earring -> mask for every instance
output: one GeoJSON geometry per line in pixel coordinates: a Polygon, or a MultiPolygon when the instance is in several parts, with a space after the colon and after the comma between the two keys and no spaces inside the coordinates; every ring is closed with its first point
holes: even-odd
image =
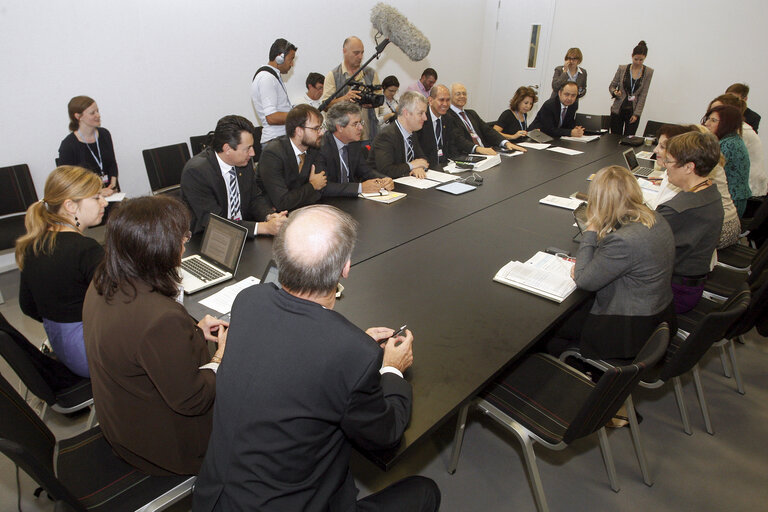
{"type": "Polygon", "coordinates": [[[80,224],[76,215],[74,217],[76,225],[76,227],[80,228],[80,224]]]}

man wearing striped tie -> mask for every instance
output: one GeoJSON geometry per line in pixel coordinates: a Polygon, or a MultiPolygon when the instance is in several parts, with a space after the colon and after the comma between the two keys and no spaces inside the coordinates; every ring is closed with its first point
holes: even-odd
{"type": "Polygon", "coordinates": [[[192,213],[191,232],[196,233],[203,231],[211,213],[230,219],[248,228],[250,238],[259,235],[276,235],[286,218],[286,211],[276,212],[268,197],[260,189],[251,159],[254,155],[253,124],[245,118],[237,115],[229,115],[220,119],[209,141],[208,147],[187,162],[182,172],[181,181],[182,198],[192,213]]]}
{"type": "Polygon", "coordinates": [[[396,178],[409,175],[425,179],[429,164],[414,132],[420,130],[426,120],[427,100],[422,94],[414,91],[408,91],[401,98],[397,110],[397,117],[396,121],[385,126],[374,139],[373,148],[369,156],[369,163],[375,170],[392,178],[396,178]]]}

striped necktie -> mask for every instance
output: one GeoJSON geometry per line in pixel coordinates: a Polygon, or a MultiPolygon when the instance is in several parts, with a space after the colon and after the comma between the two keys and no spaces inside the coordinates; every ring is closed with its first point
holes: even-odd
{"type": "Polygon", "coordinates": [[[464,123],[470,134],[475,145],[482,147],[483,145],[481,140],[475,131],[465,112],[461,110],[460,115],[464,123]]]}
{"type": "Polygon", "coordinates": [[[349,170],[348,149],[348,145],[343,145],[340,151],[341,162],[342,166],[342,170],[340,178],[342,183],[349,183],[349,170]]]}
{"type": "Polygon", "coordinates": [[[229,189],[230,207],[229,218],[232,220],[240,220],[240,196],[236,172],[234,167],[232,167],[229,172],[229,189]]]}
{"type": "Polygon", "coordinates": [[[413,161],[415,155],[414,152],[413,145],[412,136],[408,136],[406,139],[407,148],[406,153],[406,161],[409,162],[413,161]]]}

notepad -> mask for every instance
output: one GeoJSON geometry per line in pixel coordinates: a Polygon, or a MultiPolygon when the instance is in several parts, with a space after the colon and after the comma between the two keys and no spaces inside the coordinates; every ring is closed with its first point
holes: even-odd
{"type": "Polygon", "coordinates": [[[386,195],[381,196],[379,193],[367,194],[361,194],[358,196],[374,201],[381,203],[390,204],[403,198],[408,194],[404,193],[391,191],[386,195]]]}
{"type": "Polygon", "coordinates": [[[559,139],[574,142],[578,142],[587,143],[598,139],[601,137],[598,135],[584,135],[580,137],[563,136],[559,139]]]}
{"type": "Polygon", "coordinates": [[[556,152],[564,154],[573,156],[574,155],[582,154],[584,152],[571,149],[560,147],[551,147],[547,149],[549,151],[556,152]]]}
{"type": "Polygon", "coordinates": [[[580,204],[584,202],[583,200],[567,197],[569,198],[551,195],[548,195],[543,198],[539,200],[539,203],[557,207],[571,210],[575,210],[580,204]]]}
{"type": "Polygon", "coordinates": [[[522,142],[517,145],[531,149],[542,150],[546,149],[551,145],[547,143],[522,142]]]}
{"type": "Polygon", "coordinates": [[[228,286],[216,293],[198,302],[202,305],[223,314],[230,312],[234,301],[237,295],[244,289],[254,285],[259,284],[260,280],[254,276],[249,276],[233,284],[228,286]]]}
{"type": "Polygon", "coordinates": [[[400,184],[412,187],[422,189],[426,189],[434,187],[440,184],[439,182],[427,179],[423,179],[417,178],[413,176],[406,176],[394,179],[393,181],[400,184]]]}
{"type": "Polygon", "coordinates": [[[556,256],[539,251],[534,256],[524,263],[513,260],[502,267],[493,278],[494,281],[540,296],[559,303],[566,299],[576,288],[576,284],[570,276],[574,263],[556,256]]]}

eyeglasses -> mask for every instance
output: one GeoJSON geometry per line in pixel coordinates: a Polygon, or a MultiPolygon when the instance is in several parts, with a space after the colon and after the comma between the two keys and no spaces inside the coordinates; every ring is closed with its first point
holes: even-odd
{"type": "Polygon", "coordinates": [[[318,133],[322,133],[325,129],[325,128],[322,124],[314,127],[303,125],[302,126],[303,128],[316,131],[318,133]]]}
{"type": "Polygon", "coordinates": [[[667,158],[662,158],[661,161],[664,165],[666,167],[677,167],[678,162],[667,158]]]}
{"type": "Polygon", "coordinates": [[[183,238],[183,244],[186,245],[190,240],[192,235],[191,231],[187,231],[183,238]]]}
{"type": "Polygon", "coordinates": [[[350,124],[355,128],[363,127],[365,126],[365,122],[361,121],[358,121],[350,124]]]}

